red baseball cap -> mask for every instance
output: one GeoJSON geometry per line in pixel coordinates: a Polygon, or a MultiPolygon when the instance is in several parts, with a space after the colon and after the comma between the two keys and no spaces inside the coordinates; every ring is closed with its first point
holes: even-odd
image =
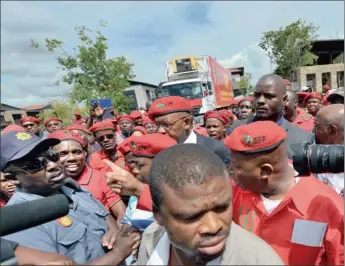
{"type": "Polygon", "coordinates": [[[22,117],[19,122],[23,125],[23,123],[28,122],[32,122],[38,125],[41,123],[40,119],[37,118],[32,116],[25,116],[27,117],[22,117]]]}
{"type": "Polygon", "coordinates": [[[277,124],[271,121],[258,121],[248,124],[239,126],[227,137],[224,142],[225,146],[232,151],[239,152],[246,154],[250,154],[262,152],[271,150],[277,147],[284,142],[287,136],[285,130],[277,124]]]}
{"type": "Polygon", "coordinates": [[[142,118],[142,113],[140,111],[136,110],[135,110],[130,113],[130,117],[134,118],[132,119],[142,118]]]}
{"type": "Polygon", "coordinates": [[[127,115],[121,115],[118,119],[118,123],[120,123],[120,122],[125,120],[129,121],[134,122],[134,120],[131,116],[127,115]]]}
{"type": "Polygon", "coordinates": [[[45,128],[47,124],[52,121],[61,121],[59,122],[63,123],[62,119],[58,117],[51,117],[47,119],[44,121],[44,126],[45,128]]]}
{"type": "Polygon", "coordinates": [[[158,153],[164,149],[165,149],[177,144],[178,143],[167,135],[165,135],[157,133],[152,133],[154,134],[150,134],[142,136],[132,137],[130,141],[129,142],[129,146],[134,156],[141,157],[147,157],[151,158],[155,157],[158,153]]]}
{"type": "Polygon", "coordinates": [[[95,133],[99,131],[110,130],[116,131],[115,130],[114,124],[111,121],[107,120],[104,121],[96,123],[91,127],[89,128],[90,132],[95,133]]]}
{"type": "Polygon", "coordinates": [[[81,135],[72,131],[66,130],[56,130],[48,135],[47,138],[48,139],[57,139],[61,141],[70,140],[76,141],[82,145],[82,147],[85,147],[86,143],[84,141],[81,135]]]}
{"type": "Polygon", "coordinates": [[[164,97],[160,98],[153,102],[149,110],[148,115],[150,119],[154,120],[155,117],[157,117],[168,114],[172,113],[181,112],[191,112],[192,107],[191,106],[189,102],[189,101],[184,98],[177,96],[167,96],[169,97],[164,97]]]}
{"type": "Polygon", "coordinates": [[[205,113],[204,117],[205,121],[210,118],[214,118],[217,119],[223,123],[224,125],[228,125],[229,123],[229,119],[225,114],[224,112],[216,111],[209,111],[205,113]]]}

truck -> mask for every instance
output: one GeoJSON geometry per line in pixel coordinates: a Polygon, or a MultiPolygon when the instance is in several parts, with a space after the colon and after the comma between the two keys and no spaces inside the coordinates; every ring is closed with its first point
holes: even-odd
{"type": "Polygon", "coordinates": [[[167,81],[160,83],[155,93],[156,97],[175,96],[180,96],[190,101],[192,108],[194,119],[197,124],[204,124],[203,118],[205,113],[210,110],[217,110],[227,108],[234,97],[231,73],[220,64],[215,59],[210,56],[205,55],[200,57],[190,56],[174,58],[166,63],[166,75],[167,81]]]}

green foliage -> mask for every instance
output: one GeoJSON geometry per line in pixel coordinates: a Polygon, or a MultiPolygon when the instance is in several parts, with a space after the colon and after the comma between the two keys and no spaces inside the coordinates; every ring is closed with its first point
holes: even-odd
{"type": "Polygon", "coordinates": [[[53,109],[51,110],[45,110],[40,112],[38,116],[38,118],[42,121],[43,121],[50,117],[58,117],[62,119],[65,125],[69,125],[72,124],[73,117],[75,111],[80,111],[84,117],[88,117],[88,110],[86,106],[82,107],[81,107],[74,103],[70,101],[55,101],[51,103],[53,109]]]}
{"type": "MultiPolygon", "coordinates": [[[[57,56],[57,61],[60,69],[65,73],[60,80],[56,82],[57,86],[61,81],[71,86],[71,91],[67,94],[72,102],[84,102],[89,108],[89,100],[93,99],[110,98],[116,107],[121,112],[125,112],[129,110],[129,101],[123,94],[124,89],[130,86],[128,80],[133,79],[135,76],[132,71],[133,64],[129,63],[123,56],[118,57],[108,58],[107,53],[108,48],[107,39],[98,29],[95,33],[95,37],[90,36],[93,32],[89,29],[83,26],[76,26],[75,29],[81,44],[73,48],[74,54],[67,53],[63,47],[64,43],[56,39],[45,39],[45,45],[48,51],[55,53],[58,49],[62,51],[61,55],[57,56]]],[[[39,44],[31,39],[31,48],[39,48],[39,44]]],[[[101,21],[99,26],[105,27],[106,23],[101,21]]]]}
{"type": "Polygon", "coordinates": [[[318,27],[311,23],[308,24],[300,19],[288,25],[284,28],[279,28],[279,30],[264,32],[260,42],[259,47],[266,51],[266,53],[270,58],[272,63],[276,63],[277,67],[274,72],[279,75],[290,80],[293,78],[294,73],[299,67],[312,65],[317,59],[319,57],[311,53],[312,43],[317,37],[318,27]]]}
{"type": "Polygon", "coordinates": [[[247,72],[241,79],[240,82],[239,89],[242,95],[247,96],[252,92],[254,91],[254,87],[251,83],[252,76],[251,73],[247,72]],[[244,90],[245,89],[247,90],[244,90]]]}
{"type": "Polygon", "coordinates": [[[344,63],[344,53],[342,53],[332,61],[334,62],[332,63],[337,64],[344,63]]]}

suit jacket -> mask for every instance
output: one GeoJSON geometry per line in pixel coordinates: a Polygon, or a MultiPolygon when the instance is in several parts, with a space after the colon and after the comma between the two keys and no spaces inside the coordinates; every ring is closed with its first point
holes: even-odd
{"type": "MultiPolygon", "coordinates": [[[[226,243],[225,249],[222,255],[220,264],[223,265],[284,265],[282,261],[275,251],[263,240],[232,222],[230,233],[226,243]]],[[[163,234],[165,233],[165,229],[155,222],[147,228],[142,236],[141,244],[139,250],[137,265],[146,265],[151,255],[163,234]]]]}
{"type": "MultiPolygon", "coordinates": [[[[306,131],[302,129],[297,127],[288,121],[284,118],[282,118],[282,121],[281,128],[282,126],[285,130],[287,134],[288,153],[289,159],[292,159],[293,157],[294,152],[291,148],[291,144],[298,143],[306,143],[306,142],[311,144],[314,143],[314,135],[312,132],[306,131]]],[[[248,119],[235,121],[231,127],[230,133],[230,135],[233,130],[241,125],[252,123],[254,118],[250,118],[248,119]]]]}
{"type": "Polygon", "coordinates": [[[197,138],[197,144],[206,146],[207,147],[212,151],[218,155],[220,157],[227,167],[230,165],[230,153],[223,143],[223,142],[207,137],[201,135],[197,133],[196,132],[197,138]]]}

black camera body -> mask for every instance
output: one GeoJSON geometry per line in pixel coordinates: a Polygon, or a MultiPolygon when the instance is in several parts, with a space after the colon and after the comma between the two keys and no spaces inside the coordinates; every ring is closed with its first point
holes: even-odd
{"type": "Polygon", "coordinates": [[[344,145],[313,145],[309,143],[297,143],[290,146],[294,152],[293,159],[293,167],[301,176],[305,175],[309,175],[312,173],[344,173],[344,145]]]}

